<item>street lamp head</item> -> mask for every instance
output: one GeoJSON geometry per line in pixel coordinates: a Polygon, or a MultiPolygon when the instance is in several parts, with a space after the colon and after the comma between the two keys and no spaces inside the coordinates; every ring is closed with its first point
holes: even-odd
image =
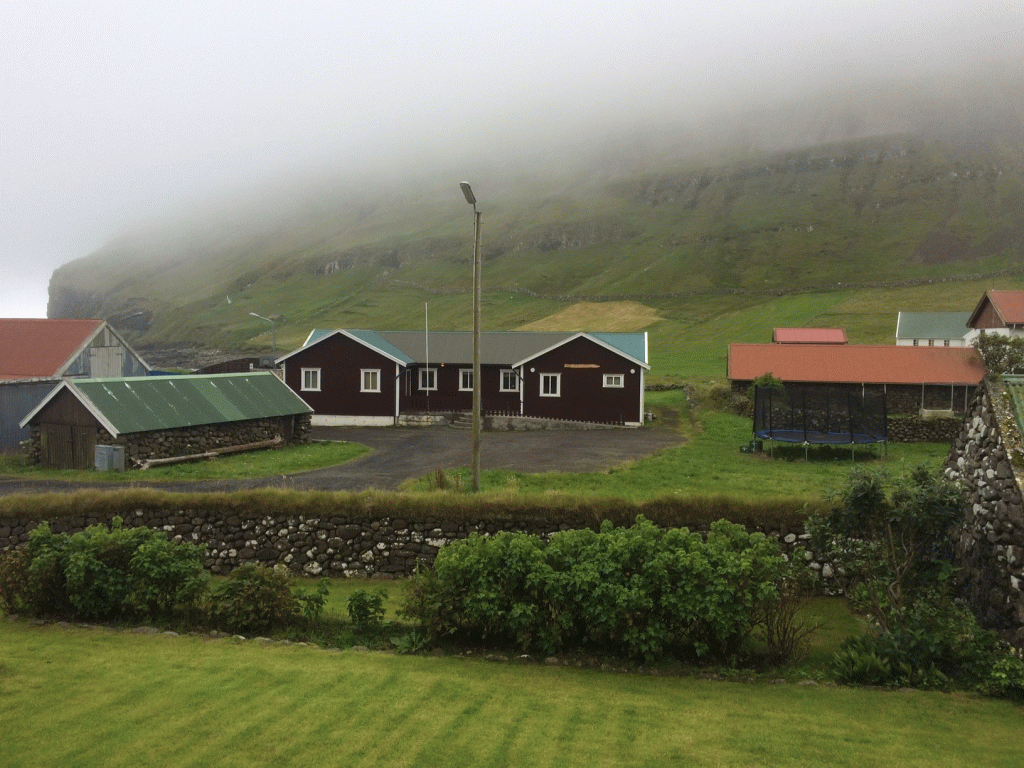
{"type": "Polygon", "coordinates": [[[465,197],[468,203],[475,206],[477,201],[469,183],[464,181],[460,182],[460,186],[465,197]]]}

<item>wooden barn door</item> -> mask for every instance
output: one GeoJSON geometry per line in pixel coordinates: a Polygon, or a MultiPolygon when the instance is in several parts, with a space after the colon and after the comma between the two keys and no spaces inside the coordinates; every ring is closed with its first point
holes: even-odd
{"type": "Polygon", "coordinates": [[[66,424],[45,424],[41,424],[41,462],[44,467],[58,469],[88,469],[93,468],[97,429],[93,426],[82,426],[66,424]]]}

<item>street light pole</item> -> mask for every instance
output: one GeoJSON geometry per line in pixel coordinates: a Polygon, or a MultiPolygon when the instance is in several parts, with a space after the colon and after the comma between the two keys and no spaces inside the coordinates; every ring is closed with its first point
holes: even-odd
{"type": "Polygon", "coordinates": [[[266,321],[271,324],[272,333],[273,355],[276,363],[277,350],[276,339],[276,324],[272,319],[265,317],[254,312],[250,312],[249,315],[266,321]]]}
{"type": "Polygon", "coordinates": [[[481,212],[477,209],[475,196],[468,181],[459,183],[467,202],[473,206],[474,216],[473,300],[473,396],[472,411],[473,429],[472,452],[472,489],[475,493],[480,490],[480,437],[482,416],[481,409],[481,380],[480,357],[481,315],[481,283],[480,230],[481,212]]]}

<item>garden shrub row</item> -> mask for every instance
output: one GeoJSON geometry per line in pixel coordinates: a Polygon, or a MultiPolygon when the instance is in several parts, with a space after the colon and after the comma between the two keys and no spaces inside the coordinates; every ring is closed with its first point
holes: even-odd
{"type": "Polygon", "coordinates": [[[87,621],[186,621],[243,633],[282,629],[317,620],[322,612],[327,592],[324,581],[310,592],[293,588],[290,573],[248,564],[237,569],[223,582],[211,590],[209,574],[203,569],[204,548],[190,543],[171,543],[164,532],[145,528],[123,528],[121,518],[115,518],[110,526],[96,525],[76,534],[53,533],[45,521],[30,532],[28,544],[0,553],[0,606],[4,612],[87,621]]]}
{"type": "Polygon", "coordinates": [[[779,583],[791,570],[775,541],[723,520],[713,523],[708,537],[680,528],[663,529],[640,516],[632,527],[616,527],[606,520],[597,532],[586,528],[555,533],[547,542],[536,536],[504,532],[489,538],[476,535],[448,545],[439,552],[431,571],[413,576],[404,613],[419,622],[433,639],[450,638],[461,641],[507,643],[548,654],[578,649],[593,649],[650,661],[674,654],[707,659],[726,659],[738,652],[741,644],[780,600],[779,583]]]}

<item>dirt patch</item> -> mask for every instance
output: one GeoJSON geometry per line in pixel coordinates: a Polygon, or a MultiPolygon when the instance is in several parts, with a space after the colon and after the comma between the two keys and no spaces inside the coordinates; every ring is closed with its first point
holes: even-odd
{"type": "Polygon", "coordinates": [[[518,331],[570,331],[574,330],[598,332],[633,332],[647,327],[661,319],[655,309],[634,301],[592,302],[584,301],[572,305],[557,313],[519,327],[518,331]]]}

